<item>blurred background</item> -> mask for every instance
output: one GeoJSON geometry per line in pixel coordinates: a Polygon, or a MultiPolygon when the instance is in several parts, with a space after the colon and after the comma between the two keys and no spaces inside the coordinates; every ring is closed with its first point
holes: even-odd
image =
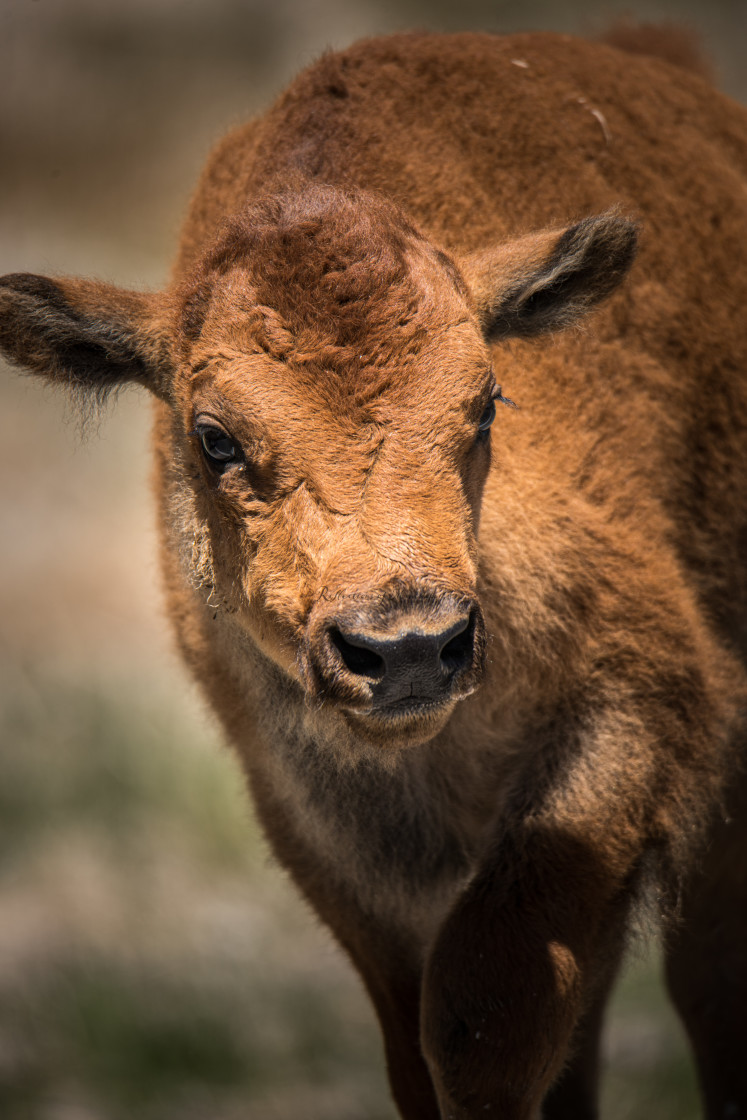
{"type": "MultiPolygon", "coordinates": [[[[0,386],[0,1118],[19,1120],[392,1120],[377,1029],[355,976],[272,863],[254,824],[235,764],[177,664],[160,605],[150,493],[148,402],[131,392],[84,434],[63,396],[2,367],[0,386]]],[[[163,284],[190,192],[212,142],[260,108],[324,48],[396,29],[560,30],[593,36],[619,18],[684,22],[698,31],[724,91],[746,100],[747,0],[606,0],[492,0],[127,0],[0,0],[0,270],[90,274],[131,287],[163,284]]],[[[693,1076],[680,1031],[660,991],[657,962],[640,951],[619,988],[606,1034],[605,1119],[694,1120],[698,1113],[693,1076]]]]}

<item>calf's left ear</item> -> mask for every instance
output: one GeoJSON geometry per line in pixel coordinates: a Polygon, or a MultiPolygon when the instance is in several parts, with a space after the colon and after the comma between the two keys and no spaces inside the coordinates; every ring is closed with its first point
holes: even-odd
{"type": "Polygon", "coordinates": [[[113,389],[130,381],[142,385],[163,399],[168,399],[172,377],[167,308],[164,297],[124,290],[96,281],[68,278],[54,280],[31,274],[21,273],[0,277],[0,349],[9,360],[51,381],[66,384],[82,394],[101,400],[113,389]]]}
{"type": "Polygon", "coordinates": [[[625,276],[636,254],[637,225],[613,211],[586,219],[564,230],[551,230],[529,235],[491,250],[474,252],[459,260],[459,265],[471,291],[484,333],[489,342],[511,337],[529,337],[568,326],[613,291],[625,276]]]}

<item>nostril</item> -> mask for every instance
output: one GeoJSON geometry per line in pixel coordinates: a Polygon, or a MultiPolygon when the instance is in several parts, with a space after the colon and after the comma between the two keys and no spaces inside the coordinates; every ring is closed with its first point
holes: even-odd
{"type": "Polygon", "coordinates": [[[445,672],[451,675],[467,667],[471,664],[473,657],[475,623],[474,614],[470,614],[469,618],[465,621],[463,629],[446,642],[440,652],[440,663],[445,672]]]}
{"type": "Polygon", "coordinates": [[[331,628],[329,632],[330,639],[333,645],[337,650],[346,668],[353,674],[375,679],[383,678],[385,671],[385,663],[383,657],[364,645],[349,640],[336,628],[331,628]]]}

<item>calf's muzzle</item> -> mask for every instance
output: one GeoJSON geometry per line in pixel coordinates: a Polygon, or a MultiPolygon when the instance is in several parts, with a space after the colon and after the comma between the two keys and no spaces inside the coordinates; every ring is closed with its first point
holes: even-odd
{"type": "Polygon", "coordinates": [[[317,612],[309,628],[306,660],[309,683],[318,700],[381,716],[413,714],[448,703],[473,691],[481,676],[484,657],[484,627],[477,603],[450,595],[421,594],[386,606],[380,602],[339,604],[333,612],[317,612]]]}

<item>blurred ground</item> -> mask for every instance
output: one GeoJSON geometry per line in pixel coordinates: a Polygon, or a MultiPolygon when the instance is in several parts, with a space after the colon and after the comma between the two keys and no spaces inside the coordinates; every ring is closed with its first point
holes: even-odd
{"type": "MultiPolygon", "coordinates": [[[[149,495],[147,403],[132,393],[83,441],[62,397],[3,368],[0,387],[0,1116],[9,1120],[239,1120],[391,1120],[377,1032],[356,979],[268,859],[246,805],[239,776],[176,664],[161,614],[149,495]]],[[[324,47],[399,28],[514,30],[539,27],[594,34],[621,10],[598,3],[361,0],[249,0],[3,0],[0,10],[0,271],[81,272],[132,286],[163,282],[190,190],[212,140],[260,107],[324,47]]],[[[608,1030],[604,1119],[690,1120],[699,1114],[681,1036],[652,978],[656,966],[641,960],[622,986],[608,1030]]],[[[741,0],[662,2],[623,5],[629,17],[683,19],[700,30],[725,90],[746,100],[747,5],[741,0]]]]}

